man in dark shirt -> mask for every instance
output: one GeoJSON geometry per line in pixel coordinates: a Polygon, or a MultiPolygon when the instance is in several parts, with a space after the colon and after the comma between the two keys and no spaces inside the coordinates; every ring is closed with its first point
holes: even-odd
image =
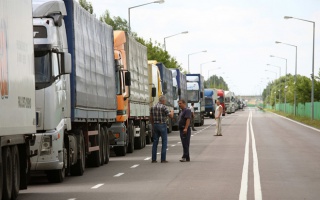
{"type": "Polygon", "coordinates": [[[179,126],[180,136],[183,148],[183,155],[181,160],[179,161],[184,162],[189,162],[190,160],[189,150],[191,134],[190,124],[191,116],[192,115],[191,110],[187,108],[187,104],[186,104],[185,100],[181,99],[178,103],[181,110],[179,117],[179,126]]]}
{"type": "Polygon", "coordinates": [[[156,163],[157,157],[157,148],[160,136],[162,139],[161,161],[161,163],[167,163],[166,157],[167,141],[167,127],[166,120],[168,115],[172,119],[174,114],[173,110],[169,111],[165,105],[166,100],[165,96],[159,96],[159,101],[155,106],[151,107],[150,112],[150,121],[153,128],[153,137],[152,158],[152,163],[156,163]]]}

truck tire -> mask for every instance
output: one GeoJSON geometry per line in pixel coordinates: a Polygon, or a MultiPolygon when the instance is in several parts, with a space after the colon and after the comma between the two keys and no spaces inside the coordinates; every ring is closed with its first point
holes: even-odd
{"type": "Polygon", "coordinates": [[[77,130],[76,133],[77,143],[79,146],[79,153],[77,161],[77,163],[71,166],[70,174],[73,176],[82,176],[84,172],[85,168],[85,159],[86,155],[84,139],[82,130],[77,130]]]}
{"type": "Polygon", "coordinates": [[[65,144],[63,143],[63,161],[63,165],[62,169],[54,170],[50,170],[46,171],[48,181],[52,183],[59,183],[63,182],[64,178],[65,178],[67,162],[67,149],[65,148],[65,144]]]}
{"type": "Polygon", "coordinates": [[[18,197],[20,186],[20,164],[19,151],[17,145],[13,145],[11,148],[12,157],[13,165],[13,178],[12,195],[12,199],[16,199],[18,197]]]}
{"type": "Polygon", "coordinates": [[[110,159],[110,146],[109,135],[107,127],[104,126],[103,129],[104,129],[105,137],[104,137],[105,139],[105,143],[106,149],[104,161],[105,164],[108,164],[110,159]]]}
{"type": "Polygon", "coordinates": [[[7,146],[8,147],[3,147],[2,151],[3,167],[3,179],[4,177],[3,186],[2,199],[5,200],[10,200],[12,196],[12,191],[13,181],[12,177],[13,173],[12,164],[13,166],[12,155],[10,148],[7,146]]]}
{"type": "Polygon", "coordinates": [[[129,140],[127,152],[129,153],[133,153],[134,149],[134,126],[133,121],[130,120],[128,124],[128,130],[129,136],[128,134],[129,139],[128,142],[129,140]]]}
{"type": "Polygon", "coordinates": [[[100,146],[99,144],[100,150],[99,149],[100,153],[100,164],[101,166],[104,165],[105,161],[106,148],[105,133],[104,129],[101,126],[100,128],[100,146]]]}

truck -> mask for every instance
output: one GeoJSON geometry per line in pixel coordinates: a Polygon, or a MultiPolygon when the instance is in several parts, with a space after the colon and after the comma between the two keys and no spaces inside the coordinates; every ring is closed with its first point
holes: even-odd
{"type": "Polygon", "coordinates": [[[205,115],[203,116],[213,118],[215,117],[215,103],[217,99],[217,94],[215,90],[213,89],[204,89],[205,103],[205,115]]]}
{"type": "Polygon", "coordinates": [[[179,69],[171,69],[173,78],[173,90],[174,108],[174,116],[172,122],[173,122],[172,125],[173,130],[178,130],[178,123],[179,111],[180,109],[178,105],[178,101],[182,99],[184,99],[187,103],[187,86],[186,75],[182,73],[179,69]]]}
{"type": "Polygon", "coordinates": [[[121,126],[112,125],[111,130],[116,133],[116,140],[111,143],[111,146],[117,156],[122,156],[126,155],[126,152],[131,153],[136,149],[141,149],[145,147],[147,141],[145,140],[150,138],[149,123],[149,117],[150,113],[149,106],[150,99],[149,94],[148,67],[147,52],[147,48],[135,40],[133,36],[124,31],[114,31],[114,45],[115,59],[118,64],[116,65],[120,66],[120,70],[117,74],[118,79],[124,76],[128,84],[124,82],[120,84],[119,92],[117,94],[117,101],[118,105],[116,123],[121,126]],[[127,132],[121,132],[123,127],[127,127],[127,132]]]}
{"type": "Polygon", "coordinates": [[[32,8],[31,0],[20,1],[16,0],[0,0],[0,87],[1,91],[0,106],[0,142],[1,146],[0,151],[0,199],[6,200],[17,199],[20,189],[26,189],[30,170],[30,147],[34,141],[36,131],[35,92],[34,59],[33,43],[32,8]]]}
{"type": "Polygon", "coordinates": [[[194,121],[195,125],[202,126],[204,123],[205,102],[204,97],[204,77],[200,74],[186,74],[187,82],[188,103],[188,107],[191,107],[191,103],[194,103],[195,116],[194,121]]]}
{"type": "MultiPolygon", "coordinates": [[[[163,94],[166,98],[166,106],[168,109],[169,110],[173,110],[174,105],[173,96],[173,80],[172,73],[170,69],[166,68],[164,64],[160,62],[159,62],[156,64],[159,70],[160,74],[162,90],[163,94]]],[[[168,133],[171,133],[172,131],[172,127],[173,121],[172,119],[168,117],[167,122],[167,127],[168,133]]]]}
{"type": "Polygon", "coordinates": [[[222,116],[225,116],[226,107],[225,106],[225,93],[223,89],[214,89],[215,91],[216,97],[215,97],[216,99],[214,100],[218,100],[220,101],[220,105],[223,107],[223,111],[222,116]]]}
{"type": "Polygon", "coordinates": [[[235,102],[235,96],[234,92],[229,91],[225,91],[225,101],[226,113],[230,114],[235,112],[236,111],[235,102]]]}
{"type": "Polygon", "coordinates": [[[116,122],[117,112],[116,93],[122,92],[119,86],[124,82],[123,77],[116,76],[121,68],[115,65],[113,46],[113,31],[111,26],[101,22],[85,10],[75,0],[53,1],[33,0],[33,18],[35,65],[34,63],[35,77],[37,130],[35,144],[30,147],[31,153],[35,155],[31,159],[31,171],[45,171],[49,182],[62,182],[66,175],[83,175],[86,166],[98,167],[109,162],[110,150],[110,140],[116,140],[115,135],[110,128],[114,126],[122,126],[121,132],[126,132],[126,127],[122,124],[116,122]]]}

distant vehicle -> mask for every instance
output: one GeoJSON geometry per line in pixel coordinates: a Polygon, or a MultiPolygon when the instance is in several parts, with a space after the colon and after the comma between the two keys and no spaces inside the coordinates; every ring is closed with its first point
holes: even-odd
{"type": "Polygon", "coordinates": [[[231,114],[229,113],[234,113],[235,111],[235,96],[233,92],[229,91],[225,91],[225,99],[226,113],[231,114]]]}
{"type": "Polygon", "coordinates": [[[205,102],[205,112],[204,116],[207,117],[214,118],[215,114],[215,104],[216,98],[214,97],[217,97],[217,91],[213,89],[206,89],[204,90],[205,102]]]}
{"type": "Polygon", "coordinates": [[[222,116],[225,116],[226,109],[225,104],[225,91],[221,89],[213,89],[216,91],[215,96],[216,94],[215,99],[215,101],[218,100],[220,101],[220,105],[223,107],[223,111],[222,116]]]}
{"type": "Polygon", "coordinates": [[[188,107],[191,107],[191,103],[194,103],[195,117],[194,121],[195,125],[203,126],[204,122],[205,103],[204,96],[204,79],[202,75],[198,74],[187,74],[187,82],[188,102],[188,107]]]}

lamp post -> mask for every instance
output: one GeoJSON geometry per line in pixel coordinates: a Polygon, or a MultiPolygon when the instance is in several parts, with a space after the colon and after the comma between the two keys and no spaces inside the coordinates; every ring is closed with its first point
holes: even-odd
{"type": "Polygon", "coordinates": [[[164,38],[164,49],[166,52],[166,38],[168,38],[176,36],[182,34],[187,34],[188,32],[189,31],[185,31],[180,33],[179,33],[165,37],[164,38]]]}
{"type": "Polygon", "coordinates": [[[289,16],[285,16],[284,19],[294,19],[302,21],[308,22],[313,24],[313,45],[312,62],[312,72],[311,77],[312,81],[311,98],[311,117],[313,121],[314,117],[314,58],[315,42],[315,22],[313,21],[311,21],[303,19],[293,17],[289,16]]]}
{"type": "Polygon", "coordinates": [[[157,0],[159,1],[155,1],[139,5],[131,7],[128,8],[128,24],[129,32],[131,32],[130,19],[130,11],[131,9],[147,5],[155,3],[157,3],[161,4],[165,2],[164,0],[157,0]]]}
{"type": "MultiPolygon", "coordinates": [[[[275,74],[275,80],[277,76],[277,73],[273,71],[267,70],[264,71],[270,72],[275,74]]],[[[276,108],[276,97],[275,99],[275,110],[276,108]]]]}
{"type": "Polygon", "coordinates": [[[272,55],[269,56],[272,57],[281,59],[285,60],[286,63],[285,68],[285,79],[284,94],[285,94],[284,96],[284,100],[285,106],[284,111],[286,114],[286,88],[287,74],[287,59],[285,58],[280,57],[272,55]]]}
{"type": "MultiPolygon", "coordinates": [[[[281,81],[280,83],[281,71],[281,67],[280,66],[276,66],[271,64],[267,64],[267,66],[271,66],[279,68],[279,88],[280,90],[280,85],[281,81]]],[[[281,103],[280,96],[280,91],[279,94],[279,103],[281,103]]]]}
{"type": "Polygon", "coordinates": [[[204,52],[207,52],[207,50],[203,50],[203,51],[196,52],[189,54],[188,55],[188,73],[190,73],[189,63],[189,59],[190,55],[196,54],[204,52]]]}
{"type": "Polygon", "coordinates": [[[202,65],[207,64],[213,62],[217,62],[214,60],[206,62],[200,64],[200,73],[202,76],[202,65]]]}
{"type": "Polygon", "coordinates": [[[294,86],[295,84],[294,91],[294,114],[296,117],[296,91],[297,75],[297,48],[299,48],[295,45],[290,44],[277,41],[274,43],[278,44],[282,44],[290,46],[295,47],[296,52],[295,53],[295,74],[294,83],[295,81],[294,86]]]}

